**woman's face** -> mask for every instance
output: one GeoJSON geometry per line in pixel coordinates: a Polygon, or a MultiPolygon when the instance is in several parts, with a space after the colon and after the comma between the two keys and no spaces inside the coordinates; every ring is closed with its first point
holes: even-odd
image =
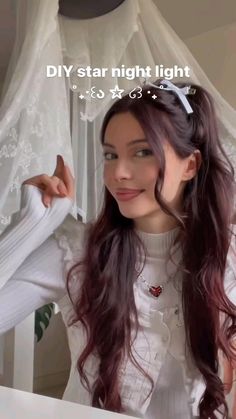
{"type": "MultiPolygon", "coordinates": [[[[117,202],[121,213],[126,217],[134,220],[136,228],[143,231],[157,233],[176,227],[176,221],[162,211],[155,198],[154,191],[159,172],[158,163],[145,137],[145,134],[137,119],[129,112],[117,114],[110,119],[105,132],[103,149],[104,159],[104,184],[117,202]]],[[[180,159],[176,154],[168,142],[165,140],[163,144],[166,162],[166,171],[162,191],[162,195],[169,205],[177,209],[181,209],[182,194],[185,182],[182,180],[186,166],[186,159],[180,159]]]]}

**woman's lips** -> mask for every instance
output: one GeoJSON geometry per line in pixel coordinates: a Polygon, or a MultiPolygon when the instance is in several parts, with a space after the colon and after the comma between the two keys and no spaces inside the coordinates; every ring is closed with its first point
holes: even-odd
{"type": "Polygon", "coordinates": [[[139,191],[131,192],[117,192],[116,195],[117,199],[121,201],[127,201],[132,199],[136,197],[142,193],[144,191],[142,190],[137,190],[139,191]]]}

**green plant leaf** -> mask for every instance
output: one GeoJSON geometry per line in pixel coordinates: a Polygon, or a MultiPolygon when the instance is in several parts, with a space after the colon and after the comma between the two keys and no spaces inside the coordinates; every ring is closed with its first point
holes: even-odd
{"type": "Polygon", "coordinates": [[[44,331],[49,325],[50,321],[51,316],[52,317],[54,310],[54,305],[55,304],[52,303],[45,305],[35,311],[35,334],[37,337],[37,342],[38,342],[42,339],[44,331]]]}

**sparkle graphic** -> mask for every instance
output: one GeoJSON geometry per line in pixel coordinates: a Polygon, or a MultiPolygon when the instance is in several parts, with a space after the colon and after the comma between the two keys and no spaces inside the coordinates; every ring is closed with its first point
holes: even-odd
{"type": "Polygon", "coordinates": [[[124,89],[119,89],[118,85],[116,85],[114,89],[110,89],[110,91],[112,94],[112,99],[118,98],[120,99],[123,97],[121,96],[124,91],[124,89]]]}
{"type": "Polygon", "coordinates": [[[84,95],[80,94],[79,97],[81,99],[85,98],[84,97],[84,95]]]}
{"type": "Polygon", "coordinates": [[[157,97],[154,93],[152,96],[152,99],[156,99],[157,97]]]}

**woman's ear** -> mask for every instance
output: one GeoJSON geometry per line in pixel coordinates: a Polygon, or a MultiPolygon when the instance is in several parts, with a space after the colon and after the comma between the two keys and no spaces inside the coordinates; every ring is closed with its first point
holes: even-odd
{"type": "Polygon", "coordinates": [[[186,160],[186,166],[184,171],[182,180],[186,180],[184,181],[190,180],[195,177],[196,173],[197,174],[202,162],[201,152],[199,150],[195,150],[186,160]]]}

